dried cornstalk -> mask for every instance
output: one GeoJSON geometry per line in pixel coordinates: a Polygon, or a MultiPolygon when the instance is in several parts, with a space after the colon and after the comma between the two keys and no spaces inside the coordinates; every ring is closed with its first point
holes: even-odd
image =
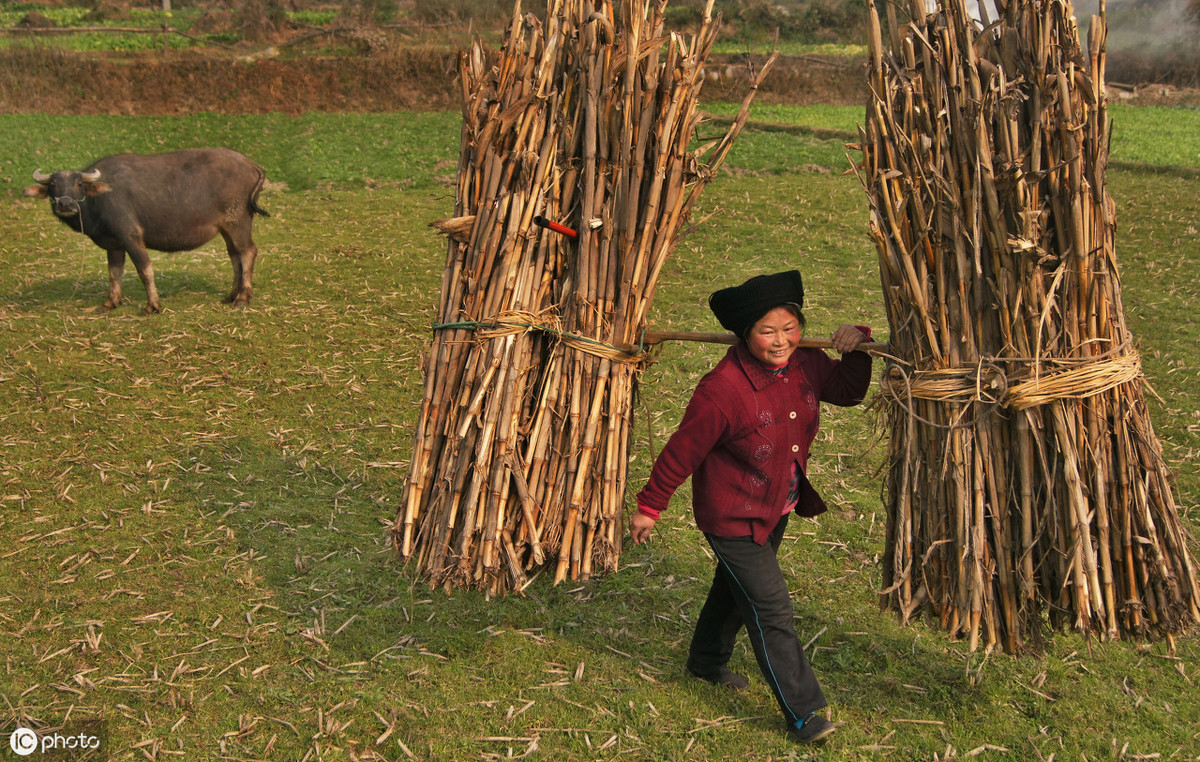
{"type": "Polygon", "coordinates": [[[1200,620],[1195,568],[1159,447],[1146,411],[1140,365],[1124,318],[1115,253],[1115,206],[1106,189],[1109,127],[1103,81],[1105,15],[1092,18],[1089,51],[1083,51],[1071,6],[1062,0],[999,0],[997,23],[969,18],[962,0],[941,0],[937,12],[928,14],[924,0],[911,0],[909,6],[887,5],[887,35],[871,4],[870,94],[859,174],[868,194],[893,351],[901,359],[883,378],[891,448],[883,601],[906,621],[924,614],[971,645],[1017,651],[1047,624],[1108,638],[1169,637],[1200,620]]]}
{"type": "Polygon", "coordinates": [[[746,118],[746,108],[773,58],[761,67],[741,112],[720,140],[693,149],[703,65],[718,29],[709,3],[699,32],[691,40],[663,31],[665,1],[625,0],[617,16],[610,1],[549,0],[544,23],[516,8],[498,61],[491,65],[479,43],[460,60],[464,119],[454,217],[434,223],[449,239],[437,325],[425,367],[425,391],[414,445],[407,494],[392,528],[396,550],[433,583],[500,593],[524,587],[532,570],[553,566],[555,581],[588,577],[616,569],[623,533],[622,513],[634,386],[644,358],[619,349],[638,344],[653,300],[658,276],[699,193],[722,162],[746,118]],[[558,222],[577,234],[572,238],[534,225],[535,218],[558,222]]]}

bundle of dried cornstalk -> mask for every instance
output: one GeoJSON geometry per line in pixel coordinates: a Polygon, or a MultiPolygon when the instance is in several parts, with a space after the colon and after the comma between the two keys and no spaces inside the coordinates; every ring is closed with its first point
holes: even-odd
{"type": "Polygon", "coordinates": [[[1017,651],[1046,626],[1068,627],[1104,638],[1169,637],[1200,619],[1200,595],[1186,530],[1180,522],[1167,469],[1147,414],[1138,355],[1124,319],[1115,251],[1115,206],[1106,189],[1109,127],[1104,89],[1104,8],[1090,23],[1089,50],[1083,51],[1071,6],[1062,0],[999,0],[997,22],[972,20],[960,0],[941,0],[938,10],[928,14],[924,0],[887,7],[886,32],[873,4],[869,78],[872,95],[862,133],[860,175],[869,199],[871,234],[877,246],[893,351],[899,358],[883,379],[890,452],[883,602],[907,620],[924,614],[971,644],[1017,651]]]}
{"type": "Polygon", "coordinates": [[[394,522],[393,539],[399,554],[434,584],[482,589],[493,595],[525,587],[531,571],[553,566],[555,583],[615,570],[623,540],[622,513],[634,387],[646,353],[622,349],[640,345],[659,274],[699,194],[731,148],[770,59],[759,71],[738,117],[720,137],[696,147],[703,65],[719,26],[708,5],[701,28],[691,39],[663,32],[665,1],[625,0],[617,13],[608,0],[548,0],[544,21],[522,13],[518,2],[498,61],[492,66],[479,43],[460,60],[464,121],[454,217],[434,223],[450,237],[437,322],[425,369],[425,390],[412,457],[407,496],[394,522]]]}

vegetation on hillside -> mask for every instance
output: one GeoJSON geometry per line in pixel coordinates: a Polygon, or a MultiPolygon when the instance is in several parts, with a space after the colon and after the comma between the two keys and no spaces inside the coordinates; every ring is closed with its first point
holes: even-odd
{"type": "MultiPolygon", "coordinates": [[[[280,0],[252,0],[231,9],[175,0],[170,11],[106,3],[94,7],[72,6],[49,7],[38,4],[7,4],[0,11],[0,27],[24,30],[27,36],[39,39],[41,43],[86,50],[161,49],[164,43],[152,35],[139,35],[125,30],[133,26],[156,32],[166,26],[185,34],[164,44],[173,47],[288,42],[311,32],[373,27],[394,32],[399,38],[410,42],[415,34],[467,39],[475,34],[499,38],[511,16],[512,3],[507,0],[413,0],[402,5],[394,0],[348,0],[333,8],[325,4],[308,8],[305,3],[280,0]],[[49,31],[79,28],[111,27],[114,31],[70,37],[49,31]]],[[[724,37],[756,46],[771,41],[785,46],[861,44],[863,40],[866,0],[795,0],[786,3],[722,0],[714,6],[725,22],[724,37]]],[[[667,22],[675,31],[689,31],[697,27],[704,9],[702,0],[678,0],[670,5],[667,22]]],[[[534,4],[525,8],[536,15],[544,15],[544,8],[534,4]]]]}

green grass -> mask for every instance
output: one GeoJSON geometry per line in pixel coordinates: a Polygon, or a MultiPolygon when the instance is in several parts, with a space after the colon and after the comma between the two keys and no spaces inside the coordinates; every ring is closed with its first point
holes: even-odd
{"type": "Polygon", "coordinates": [[[1111,150],[1115,159],[1152,165],[1195,169],[1200,166],[1200,108],[1137,107],[1114,105],[1110,111],[1113,123],[1111,150]]]}
{"type": "MultiPolygon", "coordinates": [[[[18,191],[27,185],[34,169],[82,168],[103,155],[127,151],[157,152],[209,145],[226,145],[247,153],[266,169],[271,182],[290,192],[331,187],[377,187],[432,188],[452,183],[457,167],[460,117],[453,112],[381,114],[306,114],[295,117],[278,114],[237,116],[202,114],[184,117],[0,115],[0,190],[18,191]]],[[[741,173],[843,172],[849,167],[847,143],[852,143],[864,116],[861,106],[755,106],[750,123],[730,154],[728,169],[741,173]]],[[[1191,108],[1112,106],[1113,131],[1112,156],[1114,161],[1185,170],[1200,167],[1200,111],[1191,108]]],[[[734,104],[707,104],[713,124],[701,127],[701,135],[717,134],[738,109],[734,104]]]]}
{"type": "MultiPolygon", "coordinates": [[[[170,35],[165,42],[171,50],[232,43],[240,39],[239,31],[203,34],[191,33],[191,27],[207,12],[201,7],[186,7],[168,11],[146,8],[128,8],[117,16],[97,18],[87,7],[51,7],[29,4],[10,4],[0,10],[0,28],[15,28],[32,10],[48,18],[56,28],[104,27],[144,29],[148,32],[128,32],[112,30],[35,35],[0,35],[0,47],[33,47],[88,52],[115,51],[121,52],[162,50],[164,45],[163,35],[154,33],[166,25],[189,36],[170,35]]],[[[288,20],[300,28],[326,26],[336,20],[336,10],[321,9],[287,12],[288,20]]]]}
{"type": "MultiPolygon", "coordinates": [[[[1189,170],[1200,168],[1200,109],[1181,107],[1137,107],[1114,103],[1109,110],[1112,126],[1111,149],[1113,161],[1189,170]]],[[[829,106],[757,105],[753,111],[752,120],[781,128],[790,128],[792,133],[800,135],[807,133],[815,137],[835,137],[826,133],[843,132],[846,143],[855,141],[858,126],[865,122],[865,111],[863,106],[829,106]]],[[[735,148],[738,156],[760,153],[757,163],[765,165],[772,160],[772,150],[756,151],[762,144],[751,139],[740,142],[735,148]]],[[[708,108],[715,116],[729,118],[736,114],[737,108],[734,104],[714,104],[708,108]]],[[[836,153],[834,145],[826,145],[826,156],[836,153]]],[[[781,155],[792,158],[794,150],[781,155]]]]}
{"type": "MultiPolygon", "coordinates": [[[[528,753],[528,759],[949,759],[1198,758],[1200,644],[1193,635],[1176,644],[1103,643],[1058,633],[1038,655],[974,654],[926,624],[903,627],[876,606],[883,538],[879,431],[869,410],[830,410],[816,449],[813,478],[833,509],[819,521],[795,521],[781,555],[791,576],[800,630],[842,728],[822,750],[797,749],[784,740],[775,707],[743,646],[733,665],[753,678],[751,690],[736,696],[684,678],[681,663],[712,566],[680,494],[648,546],[625,549],[621,570],[602,579],[554,587],[541,577],[520,598],[431,590],[398,564],[385,535],[402,495],[445,246],[426,223],[450,214],[458,134],[453,113],[176,118],[0,116],[0,192],[10,204],[0,228],[0,517],[1,735],[20,722],[71,728],[97,717],[113,759],[491,759],[528,753]],[[257,222],[260,258],[252,307],[234,311],[220,303],[230,271],[221,247],[153,257],[165,314],[141,316],[142,287],[127,276],[128,306],[100,316],[107,285],[101,251],[19,193],[33,169],[76,167],[114,150],[162,150],[215,142],[231,144],[263,163],[274,183],[261,200],[274,216],[257,222]]],[[[886,328],[862,190],[845,169],[844,139],[817,137],[819,130],[852,129],[859,110],[777,110],[754,116],[792,129],[749,129],[696,212],[701,225],[683,240],[662,275],[653,321],[664,329],[717,330],[704,297],[742,274],[798,267],[806,274],[811,334],[850,320],[886,328]]],[[[1142,141],[1199,141],[1187,111],[1115,109],[1117,160],[1138,149],[1164,166],[1155,171],[1113,168],[1126,313],[1157,396],[1148,400],[1188,527],[1200,529],[1200,323],[1196,279],[1200,185],[1192,163],[1142,141]],[[1157,119],[1167,128],[1122,136],[1122,125],[1157,119]]],[[[719,358],[722,348],[673,343],[645,375],[630,477],[636,485],[676,421],[698,376],[719,358]]]]}
{"type": "Polygon", "coordinates": [[[0,184],[14,188],[26,186],[35,169],[82,168],[104,155],[123,152],[161,152],[201,146],[225,145],[245,152],[266,169],[270,183],[281,183],[292,192],[324,187],[379,185],[428,188],[454,176],[457,170],[459,117],[454,112],[428,113],[322,115],[316,113],[293,117],[277,113],[233,118],[215,113],[184,117],[147,117],[0,115],[0,172],[0,184]]]}
{"type": "Polygon", "coordinates": [[[866,45],[850,43],[813,43],[788,40],[763,39],[751,40],[734,35],[727,35],[713,44],[713,52],[718,54],[737,55],[768,55],[775,51],[783,55],[798,56],[811,55],[835,57],[858,57],[865,56],[868,50],[866,45]]]}

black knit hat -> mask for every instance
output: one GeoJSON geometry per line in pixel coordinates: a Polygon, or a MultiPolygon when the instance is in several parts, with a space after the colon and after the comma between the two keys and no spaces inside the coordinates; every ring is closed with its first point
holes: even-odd
{"type": "Polygon", "coordinates": [[[794,304],[802,308],[804,291],[800,273],[796,269],[775,274],[756,276],[737,286],[719,290],[710,295],[708,305],[722,326],[740,337],[744,337],[747,330],[769,311],[784,304],[794,304]]]}

